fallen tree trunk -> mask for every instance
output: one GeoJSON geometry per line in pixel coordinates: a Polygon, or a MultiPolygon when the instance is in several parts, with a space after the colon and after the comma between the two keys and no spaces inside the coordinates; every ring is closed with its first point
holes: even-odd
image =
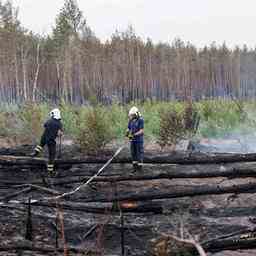
{"type": "MultiPolygon", "coordinates": [[[[256,170],[233,169],[228,170],[217,170],[212,172],[202,171],[181,171],[159,172],[155,174],[135,174],[119,176],[104,176],[96,177],[91,183],[106,182],[114,183],[117,182],[142,181],[146,181],[164,179],[193,179],[202,178],[200,179],[209,178],[216,178],[221,177],[230,179],[241,178],[245,178],[256,177],[256,170]]],[[[77,177],[53,178],[49,179],[53,186],[60,186],[81,183],[85,182],[91,178],[91,176],[84,175],[86,176],[77,177]]],[[[7,187],[13,186],[17,188],[25,183],[21,181],[7,180],[0,180],[0,186],[2,187],[6,186],[7,187]]],[[[43,185],[44,183],[41,178],[36,180],[31,180],[29,184],[34,185],[43,185]]]]}
{"type": "Polygon", "coordinates": [[[203,248],[208,252],[218,252],[226,250],[242,250],[255,249],[256,247],[256,239],[226,239],[224,240],[220,240],[208,243],[207,245],[203,245],[203,248]]]}
{"type": "MultiPolygon", "coordinates": [[[[95,178],[92,182],[112,182],[135,181],[141,181],[163,179],[181,179],[208,178],[212,178],[223,177],[231,179],[237,178],[241,178],[256,177],[256,165],[250,168],[240,167],[230,166],[226,168],[223,166],[221,167],[215,166],[215,170],[210,169],[209,171],[206,166],[201,166],[197,168],[190,167],[186,169],[182,166],[174,166],[159,166],[158,169],[165,169],[169,168],[169,170],[154,170],[145,166],[143,172],[138,172],[131,174],[124,174],[121,176],[117,176],[111,175],[107,176],[103,175],[95,178]]],[[[74,183],[85,182],[91,177],[89,176],[86,176],[78,178],[74,177],[66,178],[60,178],[54,179],[53,184],[56,185],[61,185],[74,183]]]]}
{"type": "MultiPolygon", "coordinates": [[[[245,162],[249,162],[256,161],[256,153],[248,154],[210,154],[200,153],[178,152],[174,152],[169,154],[153,153],[147,152],[149,153],[145,153],[144,163],[148,163],[161,164],[163,163],[168,164],[211,164],[226,163],[245,162]]],[[[104,157],[89,157],[82,159],[58,160],[55,162],[60,165],[62,164],[66,164],[95,163],[104,163],[108,161],[109,157],[102,156],[104,157]]],[[[131,163],[131,158],[121,154],[120,156],[113,160],[113,163],[131,163]]]]}
{"type": "Polygon", "coordinates": [[[214,208],[198,210],[192,209],[191,208],[190,213],[199,214],[199,211],[201,216],[205,216],[211,218],[209,217],[216,218],[235,217],[254,216],[256,215],[256,207],[252,206],[250,207],[246,206],[248,207],[230,207],[219,209],[221,208],[214,208]]]}
{"type": "MultiPolygon", "coordinates": [[[[144,163],[161,164],[163,163],[168,164],[209,164],[228,163],[245,162],[249,162],[256,161],[256,153],[246,154],[214,154],[181,152],[175,152],[167,154],[165,153],[163,154],[148,152],[145,154],[144,163]]],[[[0,158],[0,165],[22,165],[41,166],[45,166],[46,159],[32,158],[26,157],[2,156],[0,158]]],[[[60,160],[56,160],[55,163],[59,166],[65,165],[86,164],[102,164],[107,162],[112,155],[105,156],[103,155],[94,157],[90,156],[86,156],[83,158],[77,158],[60,160]]],[[[113,160],[113,163],[131,163],[131,158],[128,156],[131,154],[121,154],[113,160]]]]}
{"type": "Polygon", "coordinates": [[[0,155],[6,155],[21,156],[25,156],[32,152],[32,151],[34,147],[31,145],[23,145],[19,146],[15,148],[0,148],[0,155]]]}
{"type": "Polygon", "coordinates": [[[4,202],[11,200],[11,199],[23,194],[28,193],[32,191],[32,188],[30,187],[28,187],[24,189],[20,191],[19,191],[9,194],[2,198],[0,198],[1,201],[6,201],[4,202]]]}
{"type": "Polygon", "coordinates": [[[29,167],[30,166],[36,166],[45,167],[47,162],[47,159],[37,158],[26,157],[18,156],[0,156],[0,166],[25,166],[29,167]]]}
{"type": "MultiPolygon", "coordinates": [[[[83,212],[90,213],[104,214],[113,213],[120,213],[120,210],[125,213],[148,213],[161,214],[163,211],[162,203],[160,202],[152,202],[144,203],[130,202],[120,203],[119,205],[116,203],[111,204],[107,206],[89,206],[88,204],[80,203],[76,203],[65,201],[67,202],[61,202],[57,204],[64,210],[83,212]]],[[[55,203],[47,202],[35,202],[37,203],[33,203],[33,206],[56,208],[56,204],[55,203]]],[[[26,202],[25,205],[27,204],[26,202]]]]}
{"type": "MultiPolygon", "coordinates": [[[[256,177],[256,162],[247,162],[241,163],[220,164],[216,165],[212,164],[198,165],[181,165],[163,164],[159,165],[145,164],[142,172],[133,173],[132,165],[114,164],[110,165],[100,176],[95,178],[92,182],[103,182],[142,181],[162,179],[176,179],[209,178],[225,177],[230,179],[241,178],[256,177]]],[[[9,186],[17,186],[25,184],[41,185],[45,183],[45,178],[51,181],[51,185],[58,186],[85,182],[92,176],[93,176],[102,165],[83,165],[66,170],[59,170],[57,176],[53,178],[47,177],[47,173],[44,171],[40,172],[40,170],[32,171],[31,170],[25,171],[23,169],[16,170],[2,169],[0,165],[0,187],[9,186]]]]}
{"type": "MultiPolygon", "coordinates": [[[[256,153],[246,154],[213,154],[199,153],[179,152],[175,152],[167,154],[166,153],[162,154],[149,152],[145,154],[144,162],[147,163],[162,164],[160,163],[171,164],[207,164],[228,163],[243,162],[247,162],[256,161],[256,153]]],[[[110,157],[101,156],[99,157],[89,157],[82,159],[58,160],[55,162],[58,164],[68,164],[91,163],[105,163],[110,157]]],[[[122,154],[114,160],[113,163],[131,163],[131,159],[125,155],[122,154]]]]}
{"type": "MultiPolygon", "coordinates": [[[[28,251],[45,253],[58,252],[64,252],[64,248],[56,248],[48,246],[30,245],[22,245],[16,244],[14,245],[0,245],[0,252],[20,251],[28,251]]],[[[72,247],[68,247],[68,251],[70,252],[79,253],[88,253],[88,250],[87,250],[83,248],[72,247]]]]}
{"type": "Polygon", "coordinates": [[[225,186],[227,185],[207,185],[191,186],[188,188],[178,188],[172,187],[172,191],[165,192],[161,192],[161,189],[156,192],[155,188],[146,192],[136,193],[131,193],[127,192],[123,194],[119,194],[117,197],[108,195],[99,196],[97,195],[90,198],[86,197],[75,197],[74,200],[83,200],[83,202],[110,202],[131,200],[134,201],[140,201],[161,199],[174,198],[190,197],[206,195],[230,194],[233,193],[237,194],[246,193],[256,193],[256,182],[249,182],[249,183],[233,185],[225,186]]]}

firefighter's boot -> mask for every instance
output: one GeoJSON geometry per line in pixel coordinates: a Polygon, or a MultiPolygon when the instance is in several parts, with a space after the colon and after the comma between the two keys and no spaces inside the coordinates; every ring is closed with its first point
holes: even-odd
{"type": "Polygon", "coordinates": [[[43,148],[42,147],[38,145],[39,146],[35,146],[37,147],[35,148],[33,153],[29,155],[32,157],[35,157],[39,155],[40,155],[41,151],[42,153],[43,148]]]}
{"type": "Polygon", "coordinates": [[[137,169],[138,171],[142,171],[143,169],[143,163],[138,163],[137,169]]]}
{"type": "Polygon", "coordinates": [[[139,171],[138,170],[138,162],[137,161],[133,161],[133,172],[139,171]]]}
{"type": "Polygon", "coordinates": [[[54,164],[50,163],[48,163],[47,166],[48,175],[50,176],[54,176],[55,172],[54,171],[54,164]]]}

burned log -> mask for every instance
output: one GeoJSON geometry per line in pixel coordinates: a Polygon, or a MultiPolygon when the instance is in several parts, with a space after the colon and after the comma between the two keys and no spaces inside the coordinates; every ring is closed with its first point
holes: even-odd
{"type": "Polygon", "coordinates": [[[118,196],[102,195],[99,196],[97,195],[90,197],[90,198],[82,196],[74,197],[74,200],[83,200],[83,202],[110,202],[131,200],[134,201],[141,201],[161,199],[179,198],[186,197],[190,197],[206,195],[210,195],[229,194],[233,193],[237,194],[248,193],[256,193],[256,182],[249,182],[244,184],[226,185],[207,185],[191,186],[182,188],[178,188],[172,187],[172,190],[163,192],[159,188],[157,193],[155,189],[146,191],[139,193],[131,193],[127,192],[123,194],[119,194],[118,196]]]}
{"type": "MultiPolygon", "coordinates": [[[[181,166],[173,167],[175,166],[165,166],[166,168],[170,168],[168,171],[154,170],[145,166],[144,172],[133,173],[120,175],[111,174],[111,172],[106,171],[107,173],[95,178],[91,183],[106,182],[110,183],[117,182],[146,181],[154,180],[167,179],[169,180],[174,179],[192,179],[217,178],[219,177],[231,179],[240,178],[245,178],[256,177],[256,166],[246,168],[234,167],[231,166],[227,168],[223,166],[215,170],[200,167],[195,169],[191,167],[191,170],[182,168],[181,166]]],[[[75,172],[65,177],[59,176],[48,179],[53,186],[60,186],[73,184],[86,182],[90,178],[89,173],[85,169],[84,174],[81,172],[76,175],[75,172]]],[[[19,181],[8,179],[0,181],[0,186],[14,186],[17,188],[24,185],[24,181],[19,181]]],[[[28,181],[30,185],[42,185],[45,183],[40,179],[32,179],[28,181]]]]}
{"type": "Polygon", "coordinates": [[[209,252],[218,252],[226,250],[233,250],[231,251],[238,250],[242,250],[255,249],[256,247],[256,239],[227,239],[223,240],[220,240],[209,243],[207,245],[203,246],[206,251],[209,252]]]}
{"type": "MultiPolygon", "coordinates": [[[[256,153],[244,154],[227,154],[223,153],[213,154],[202,153],[194,152],[196,153],[182,152],[162,153],[154,152],[146,152],[144,162],[154,164],[193,164],[213,164],[228,163],[247,162],[251,162],[256,161],[256,153]]],[[[22,157],[8,156],[0,155],[0,165],[19,165],[36,166],[45,167],[46,159],[33,158],[27,157],[22,157]]],[[[55,162],[57,166],[73,165],[82,164],[102,164],[107,162],[112,155],[104,155],[102,156],[85,156],[82,158],[75,158],[60,160],[56,160],[55,162]]],[[[113,160],[113,163],[131,163],[131,158],[128,156],[131,154],[121,154],[113,160]]]]}
{"type": "MultiPolygon", "coordinates": [[[[230,179],[241,178],[256,177],[256,162],[245,162],[243,163],[215,164],[193,165],[165,164],[158,165],[150,164],[144,164],[143,171],[134,173],[131,165],[127,164],[112,164],[104,170],[100,177],[96,177],[92,182],[105,182],[142,181],[162,179],[176,179],[213,178],[222,177],[230,179]]],[[[84,182],[96,173],[102,166],[101,164],[93,165],[84,165],[84,164],[67,170],[59,169],[55,177],[47,177],[47,174],[46,170],[41,171],[37,169],[31,171],[30,169],[26,170],[22,169],[15,170],[9,169],[3,169],[0,165],[0,186],[16,186],[27,184],[40,185],[45,184],[44,178],[46,178],[55,186],[59,186],[84,182]]]]}
{"type": "MultiPolygon", "coordinates": [[[[125,213],[150,213],[159,214],[163,213],[163,207],[161,202],[140,202],[128,201],[121,203],[117,207],[116,203],[112,203],[107,205],[97,206],[91,206],[85,203],[78,202],[76,203],[68,201],[64,201],[66,202],[59,202],[58,204],[61,208],[65,210],[82,212],[102,214],[111,213],[115,214],[115,213],[119,214],[120,212],[121,211],[125,213]]],[[[35,202],[32,206],[44,207],[53,208],[57,208],[56,203],[48,202],[35,202]]]]}
{"type": "MultiPolygon", "coordinates": [[[[215,154],[210,154],[197,152],[193,153],[187,152],[173,152],[168,154],[166,153],[160,154],[157,152],[154,153],[150,152],[145,153],[144,163],[161,164],[191,164],[189,165],[196,164],[211,164],[226,163],[247,162],[251,162],[256,161],[256,153],[244,154],[227,154],[223,153],[215,154]]],[[[90,164],[103,163],[107,162],[110,156],[92,157],[88,156],[88,157],[78,159],[60,160],[56,160],[56,165],[69,164],[73,164],[71,165],[85,163],[90,164]]],[[[113,163],[131,163],[131,158],[130,160],[129,154],[121,154],[117,158],[113,160],[113,163]]]]}
{"type": "Polygon", "coordinates": [[[20,195],[28,193],[32,191],[33,190],[37,190],[43,192],[41,193],[46,193],[52,195],[58,195],[61,193],[53,189],[51,189],[44,187],[36,185],[28,184],[24,184],[23,186],[19,186],[18,188],[22,187],[26,187],[25,188],[19,191],[12,193],[8,194],[1,198],[0,196],[0,200],[5,201],[5,202],[11,200],[11,199],[20,195]]]}
{"type": "MultiPolygon", "coordinates": [[[[120,173],[120,176],[116,172],[121,170],[125,168],[128,169],[129,167],[114,164],[104,173],[100,177],[96,177],[92,182],[113,182],[136,181],[142,181],[164,179],[189,179],[208,178],[212,178],[223,177],[231,179],[237,178],[241,178],[256,177],[256,163],[245,163],[241,164],[233,163],[235,164],[223,165],[199,165],[195,166],[175,165],[160,165],[156,167],[155,165],[144,165],[143,172],[129,173],[120,173]]],[[[84,170],[81,174],[81,178],[75,178],[76,172],[73,172],[73,177],[69,177],[62,178],[61,176],[58,178],[54,179],[53,184],[56,185],[60,185],[83,182],[84,182],[91,177],[86,175],[88,175],[88,170],[84,170]]]]}
{"type": "Polygon", "coordinates": [[[32,191],[32,188],[31,187],[27,187],[21,190],[7,195],[2,198],[0,198],[1,201],[6,201],[4,202],[11,200],[11,199],[23,194],[28,193],[32,191]]]}
{"type": "Polygon", "coordinates": [[[31,145],[23,145],[19,146],[15,148],[0,148],[0,155],[4,155],[21,156],[25,156],[32,152],[33,148],[33,146],[31,145]]]}
{"type": "MultiPolygon", "coordinates": [[[[23,244],[7,245],[1,245],[0,243],[0,252],[20,251],[28,251],[45,253],[64,252],[64,248],[57,248],[48,246],[23,244]]],[[[78,253],[88,253],[88,250],[87,250],[83,248],[69,247],[68,250],[69,252],[78,253]]]]}
{"type": "Polygon", "coordinates": [[[45,167],[46,163],[47,163],[47,159],[37,158],[26,157],[18,156],[10,156],[6,155],[8,156],[0,156],[0,166],[25,166],[30,167],[32,166],[45,167]]]}
{"type": "MultiPolygon", "coordinates": [[[[194,227],[195,234],[205,232],[205,239],[242,229],[250,225],[248,218],[255,213],[255,208],[248,206],[244,213],[242,208],[236,210],[234,204],[224,212],[218,209],[197,205],[192,202],[206,202],[206,197],[201,197],[189,200],[185,199],[161,200],[156,199],[191,197],[206,195],[252,193],[256,193],[256,182],[234,181],[236,185],[227,185],[229,180],[225,179],[225,184],[215,185],[201,185],[201,180],[193,180],[193,185],[182,180],[177,181],[178,185],[170,179],[194,179],[223,177],[231,179],[238,178],[256,177],[256,164],[252,154],[242,157],[236,154],[200,154],[178,153],[153,156],[149,154],[146,161],[152,164],[145,164],[144,168],[142,173],[131,174],[132,166],[124,163],[130,163],[128,157],[122,155],[99,176],[93,180],[96,190],[92,191],[88,188],[84,188],[73,196],[59,201],[59,205],[64,211],[65,230],[67,235],[67,241],[70,248],[89,248],[83,243],[90,241],[93,245],[97,238],[98,229],[103,228],[105,241],[103,247],[114,253],[120,253],[120,244],[113,244],[113,240],[119,243],[120,235],[120,210],[127,215],[125,219],[125,243],[138,255],[143,255],[147,242],[155,236],[160,224],[161,231],[172,230],[172,219],[184,209],[190,214],[188,223],[194,227]],[[116,195],[111,186],[115,183],[119,184],[116,195]],[[184,207],[183,201],[193,206],[184,207]],[[242,221],[237,223],[238,216],[242,221]],[[105,226],[106,220],[111,222],[105,226]],[[118,200],[119,208],[115,207],[118,200]],[[242,162],[247,158],[248,162],[242,162]],[[166,165],[165,160],[170,162],[166,165]],[[86,202],[97,202],[92,204],[86,202]],[[219,217],[219,223],[216,222],[219,217]]],[[[56,227],[51,223],[55,223],[56,213],[56,200],[40,200],[46,197],[51,197],[72,190],[95,174],[109,158],[106,154],[97,164],[87,164],[91,161],[96,161],[97,157],[86,157],[74,159],[57,160],[58,168],[58,175],[53,178],[48,178],[45,170],[47,159],[35,159],[23,157],[0,157],[0,188],[1,197],[7,196],[7,200],[17,197],[19,198],[8,203],[0,202],[1,211],[0,216],[1,227],[0,240],[4,241],[12,239],[17,233],[24,238],[24,219],[27,207],[27,193],[32,189],[31,197],[32,201],[33,233],[35,237],[35,248],[42,247],[37,244],[47,244],[55,251],[55,239],[56,227]],[[49,187],[44,183],[43,178],[48,182],[49,187]],[[25,204],[16,204],[21,201],[25,204]]],[[[245,241],[239,241],[241,247],[235,247],[234,240],[225,239],[225,245],[212,241],[203,245],[210,251],[234,248],[249,248],[251,244],[244,245],[245,241]]],[[[29,245],[11,244],[5,243],[1,249],[7,251],[29,249],[29,245]]],[[[223,204],[225,197],[217,196],[215,200],[222,198],[223,204]]],[[[44,251],[44,255],[52,252],[44,251]]],[[[210,182],[205,179],[202,183],[210,182]]],[[[38,254],[32,249],[31,253],[38,254]]],[[[213,182],[220,181],[214,178],[213,182]]]]}

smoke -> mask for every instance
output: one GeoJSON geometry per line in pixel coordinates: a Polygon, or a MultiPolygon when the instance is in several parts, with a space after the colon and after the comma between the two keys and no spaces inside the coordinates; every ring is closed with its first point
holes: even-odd
{"type": "Polygon", "coordinates": [[[213,153],[256,153],[256,116],[254,111],[250,108],[251,109],[245,109],[246,118],[234,127],[227,130],[224,134],[215,136],[214,138],[210,137],[203,138],[199,139],[199,141],[195,146],[195,150],[197,151],[213,153]]]}
{"type": "Polygon", "coordinates": [[[212,138],[201,139],[198,144],[195,145],[195,149],[196,151],[213,153],[256,153],[256,134],[254,135],[242,135],[238,136],[237,134],[232,137],[231,135],[230,138],[224,138],[210,139],[212,138]]]}

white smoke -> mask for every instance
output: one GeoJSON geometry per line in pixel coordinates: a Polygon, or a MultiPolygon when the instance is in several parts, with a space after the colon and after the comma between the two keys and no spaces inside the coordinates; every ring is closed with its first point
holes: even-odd
{"type": "Polygon", "coordinates": [[[246,116],[246,120],[237,127],[231,130],[226,132],[225,136],[220,136],[216,138],[205,138],[199,139],[199,143],[195,146],[197,151],[207,152],[226,153],[256,153],[256,116],[254,111],[250,108],[251,109],[245,109],[246,116]]]}

